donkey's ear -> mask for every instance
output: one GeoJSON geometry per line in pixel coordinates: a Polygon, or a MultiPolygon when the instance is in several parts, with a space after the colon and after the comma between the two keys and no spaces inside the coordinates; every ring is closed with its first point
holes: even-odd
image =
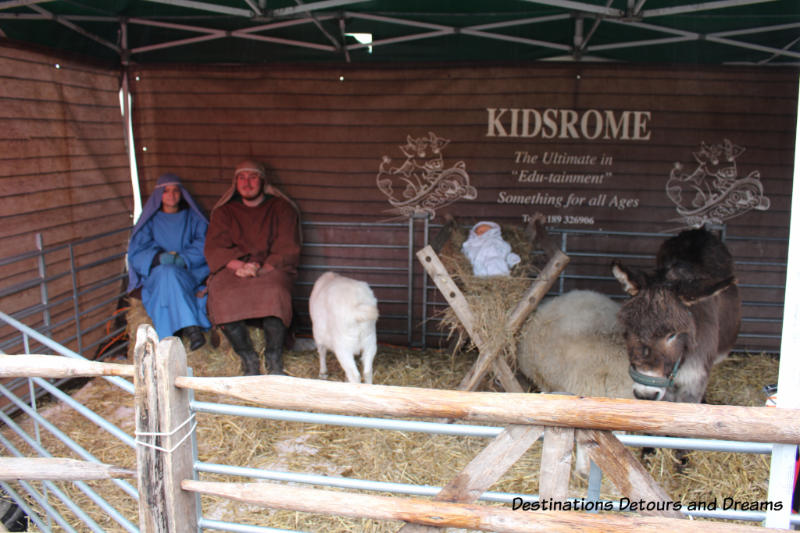
{"type": "Polygon", "coordinates": [[[726,290],[733,285],[737,285],[737,281],[735,277],[730,277],[721,281],[715,282],[710,282],[707,280],[700,280],[680,283],[677,288],[678,295],[680,299],[685,305],[690,306],[694,305],[714,296],[726,290]]]}
{"type": "Polygon", "coordinates": [[[638,294],[643,283],[643,278],[640,273],[624,267],[621,263],[616,260],[612,262],[612,272],[616,279],[619,281],[623,288],[629,295],[634,296],[638,294]]]}

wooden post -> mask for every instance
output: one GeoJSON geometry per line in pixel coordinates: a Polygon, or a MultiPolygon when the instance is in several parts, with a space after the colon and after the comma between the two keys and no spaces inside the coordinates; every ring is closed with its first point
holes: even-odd
{"type": "Polygon", "coordinates": [[[545,430],[541,460],[539,493],[542,499],[552,499],[556,501],[563,501],[567,499],[568,493],[574,443],[574,428],[548,427],[545,430]]]}
{"type": "Polygon", "coordinates": [[[192,478],[193,456],[191,437],[194,427],[189,406],[189,393],[174,386],[175,377],[187,374],[186,352],[176,337],[168,337],[160,342],[152,326],[144,324],[139,326],[134,354],[135,370],[135,394],[140,531],[144,533],[197,533],[197,511],[196,496],[181,489],[181,481],[192,478]]]}
{"type": "Polygon", "coordinates": [[[474,317],[466,299],[447,271],[432,246],[428,245],[416,253],[417,257],[429,276],[442,294],[465,329],[468,335],[479,348],[486,343],[474,328],[474,317]]]}

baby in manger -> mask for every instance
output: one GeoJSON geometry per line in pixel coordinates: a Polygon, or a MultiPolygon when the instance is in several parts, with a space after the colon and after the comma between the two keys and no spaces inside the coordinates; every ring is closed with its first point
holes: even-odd
{"type": "Polygon", "coordinates": [[[474,275],[479,277],[498,276],[508,276],[511,269],[521,261],[520,257],[512,252],[510,244],[502,238],[500,226],[496,222],[486,221],[480,221],[471,228],[468,239],[462,244],[462,251],[469,260],[473,268],[474,275]]]}

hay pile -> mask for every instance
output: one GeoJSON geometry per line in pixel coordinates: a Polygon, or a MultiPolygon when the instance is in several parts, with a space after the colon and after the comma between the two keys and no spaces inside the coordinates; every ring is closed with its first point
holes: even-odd
{"type": "MultiPolygon", "coordinates": [[[[442,486],[458,473],[489,441],[483,439],[349,428],[198,414],[197,435],[200,461],[214,463],[392,482],[442,486]]],[[[671,451],[658,451],[646,458],[646,467],[674,499],[684,501],[708,501],[729,496],[742,501],[765,501],[768,472],[767,457],[706,452],[690,452],[688,466],[680,472],[671,451]]],[[[374,383],[446,389],[455,389],[474,361],[474,355],[454,355],[442,350],[415,350],[381,345],[375,358],[374,383]]],[[[204,518],[303,531],[332,533],[396,531],[401,524],[271,510],[216,498],[202,497],[204,518]]],[[[743,405],[763,405],[762,386],[777,380],[777,361],[768,355],[737,356],[715,368],[708,394],[710,402],[743,405]]],[[[40,409],[50,419],[103,462],[135,469],[135,452],[112,439],[80,415],[56,402],[40,409]]],[[[132,435],[134,430],[133,399],[102,379],[93,379],[73,396],[132,435]]],[[[217,349],[210,344],[189,354],[189,363],[197,377],[240,375],[240,362],[221,335],[222,343],[217,349]]],[[[535,444],[491,490],[527,494],[537,494],[541,441],[535,444]]],[[[136,524],[139,513],[132,499],[109,481],[87,482],[136,524]]],[[[291,375],[315,379],[319,370],[316,352],[285,352],[285,369],[291,375]]],[[[121,531],[120,527],[71,483],[59,483],[106,531],[121,531]]],[[[46,431],[41,431],[44,444],[55,456],[75,456],[46,431]]],[[[344,381],[344,374],[333,356],[328,356],[330,379],[344,381]]],[[[570,496],[586,496],[586,483],[574,478],[570,488],[570,496]]],[[[604,479],[601,496],[615,500],[621,495],[604,479]]],[[[9,437],[25,455],[36,455],[27,444],[14,437],[9,437]]],[[[242,481],[249,479],[203,474],[200,479],[242,481]]],[[[258,350],[263,349],[263,335],[256,330],[252,332],[258,350]]],[[[53,497],[51,502],[68,517],[73,516],[53,497]]],[[[199,401],[218,401],[214,396],[197,394],[199,401]]]]}
{"type": "Polygon", "coordinates": [[[145,309],[141,299],[129,295],[127,296],[128,304],[128,309],[126,313],[126,333],[129,340],[127,354],[127,362],[132,364],[134,359],[134,350],[138,327],[143,324],[148,324],[152,326],[153,324],[145,309]]]}

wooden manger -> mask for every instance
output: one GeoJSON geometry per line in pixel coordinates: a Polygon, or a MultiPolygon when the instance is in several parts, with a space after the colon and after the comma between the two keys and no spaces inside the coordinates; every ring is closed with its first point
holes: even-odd
{"type": "MultiPolygon", "coordinates": [[[[432,243],[416,253],[417,257],[425,270],[444,297],[479,351],[479,355],[469,372],[465,375],[458,388],[460,390],[474,391],[490,368],[507,392],[524,392],[508,363],[499,356],[503,347],[497,343],[490,343],[475,329],[475,316],[466,299],[437,254],[448,239],[455,224],[455,220],[450,217],[441,232],[432,239],[432,243]]],[[[548,261],[537,277],[515,306],[508,312],[505,323],[499,326],[509,338],[512,338],[545,296],[569,262],[569,257],[554,243],[544,227],[544,216],[538,213],[529,222],[526,232],[532,243],[547,255],[548,261]]]]}

